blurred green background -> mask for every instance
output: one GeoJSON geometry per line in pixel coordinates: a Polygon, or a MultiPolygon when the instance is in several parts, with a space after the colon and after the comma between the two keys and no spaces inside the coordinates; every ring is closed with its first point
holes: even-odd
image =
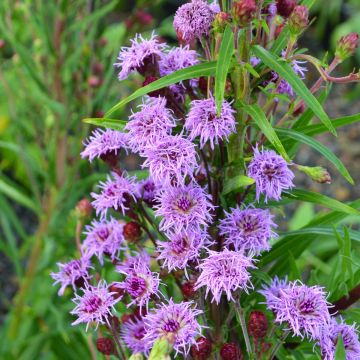
{"type": "MultiPolygon", "coordinates": [[[[119,83],[112,65],[120,48],[137,32],[149,32],[156,27],[158,34],[171,41],[175,35],[172,26],[172,17],[177,7],[185,2],[174,0],[131,1],[71,0],[0,0],[0,285],[0,358],[21,360],[40,359],[77,359],[102,358],[94,349],[91,331],[87,334],[80,328],[71,327],[72,318],[68,313],[73,308],[69,297],[58,298],[49,274],[56,269],[56,261],[64,262],[76,255],[75,236],[77,219],[75,209],[79,200],[86,197],[106,170],[97,163],[91,166],[79,156],[83,140],[91,129],[80,120],[87,117],[98,117],[119,99],[142,84],[128,81],[119,83]]],[[[352,31],[360,32],[360,1],[318,0],[311,11],[317,19],[301,44],[321,58],[335,43],[339,37],[352,31]]],[[[325,138],[355,176],[360,173],[359,148],[360,130],[353,128],[341,132],[337,146],[325,138]]],[[[360,87],[352,85],[339,90],[326,109],[332,117],[360,112],[359,98],[360,87]]],[[[332,188],[332,196],[344,201],[360,197],[359,189],[348,188],[340,179],[335,178],[339,185],[332,188]]],[[[298,228],[313,212],[312,206],[298,208],[292,228],[298,228]]],[[[360,65],[359,51],[356,57],[342,66],[342,71],[360,65]]],[[[313,156],[305,150],[299,154],[305,161],[313,156]]],[[[318,260],[305,255],[299,260],[305,263],[318,260]]],[[[132,166],[130,157],[126,166],[132,166]]]]}

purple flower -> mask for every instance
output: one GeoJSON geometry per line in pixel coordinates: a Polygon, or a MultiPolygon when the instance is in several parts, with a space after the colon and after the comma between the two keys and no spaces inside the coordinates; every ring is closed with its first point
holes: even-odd
{"type": "Polygon", "coordinates": [[[198,261],[199,254],[202,249],[204,249],[204,244],[207,239],[207,234],[201,230],[195,231],[183,230],[178,233],[170,232],[166,235],[170,240],[166,242],[158,242],[159,246],[157,250],[160,254],[158,258],[160,260],[164,260],[163,267],[167,267],[170,272],[177,269],[185,269],[186,274],[186,266],[189,261],[198,261]]]}
{"type": "Polygon", "coordinates": [[[79,259],[75,259],[65,264],[61,263],[57,263],[59,268],[59,272],[55,273],[51,273],[51,277],[55,280],[54,285],[60,282],[61,286],[58,292],[58,296],[62,296],[67,286],[71,285],[75,291],[77,283],[82,285],[83,281],[92,278],[88,273],[88,269],[92,268],[88,257],[82,257],[79,259]]]}
{"type": "Polygon", "coordinates": [[[250,63],[252,67],[256,67],[260,62],[261,64],[261,59],[257,57],[251,57],[250,59],[250,63]]]}
{"type": "Polygon", "coordinates": [[[162,97],[154,98],[156,97],[149,97],[139,106],[141,110],[132,114],[129,118],[129,122],[126,124],[125,129],[128,130],[128,135],[129,143],[133,151],[137,152],[142,151],[144,147],[155,140],[156,141],[167,135],[171,134],[171,130],[175,125],[175,120],[173,116],[172,111],[166,108],[166,99],[162,97]]]}
{"type": "Polygon", "coordinates": [[[90,226],[87,224],[85,233],[86,237],[83,243],[82,248],[86,256],[91,257],[96,254],[101,264],[103,264],[103,255],[109,255],[112,261],[119,255],[120,250],[124,250],[124,246],[125,242],[123,234],[123,230],[124,224],[111,217],[109,220],[93,221],[90,226]]]}
{"type": "Polygon", "coordinates": [[[208,5],[206,1],[200,0],[193,0],[189,3],[187,3],[179,7],[175,14],[173,25],[177,34],[180,39],[186,43],[190,43],[197,38],[200,38],[204,35],[208,35],[211,28],[212,22],[214,19],[215,13],[210,5],[208,5]]]}
{"type": "Polygon", "coordinates": [[[219,118],[216,113],[216,104],[212,95],[209,99],[195,100],[191,102],[191,108],[185,122],[185,128],[190,132],[189,139],[192,140],[199,136],[200,138],[200,148],[203,148],[209,140],[211,148],[214,149],[214,143],[218,144],[219,139],[227,139],[230,134],[236,131],[235,126],[236,122],[234,116],[235,112],[227,101],[224,100],[222,106],[219,118]]]}
{"type": "Polygon", "coordinates": [[[143,353],[147,356],[149,349],[149,343],[144,338],[146,331],[144,322],[142,318],[135,318],[135,321],[130,320],[123,324],[123,328],[121,332],[121,336],[124,342],[129,349],[134,353],[143,353]]]}
{"type": "Polygon", "coordinates": [[[155,198],[159,190],[159,185],[155,184],[155,183],[149,176],[149,178],[142,180],[138,183],[139,188],[140,198],[144,200],[147,204],[151,206],[155,204],[155,198]]]}
{"type": "Polygon", "coordinates": [[[108,209],[112,208],[117,211],[121,211],[124,216],[126,212],[129,208],[129,204],[131,200],[136,201],[136,198],[139,197],[138,188],[135,182],[135,178],[128,177],[125,173],[121,176],[114,172],[111,172],[112,178],[109,175],[106,182],[100,182],[99,187],[102,190],[100,194],[95,193],[91,193],[91,196],[95,199],[92,204],[96,211],[96,215],[100,214],[101,218],[105,218],[107,213],[108,209]]]}
{"type": "Polygon", "coordinates": [[[270,199],[280,200],[282,191],[292,188],[294,185],[292,181],[294,177],[294,175],[288,166],[287,162],[279,155],[272,150],[262,150],[260,152],[257,146],[254,150],[254,156],[247,169],[247,175],[255,180],[256,184],[256,199],[259,200],[261,194],[265,193],[265,202],[270,199]]]}
{"type": "Polygon", "coordinates": [[[128,144],[128,139],[127,134],[115,130],[107,129],[105,130],[101,129],[97,129],[92,132],[89,138],[84,142],[85,148],[81,153],[82,158],[88,157],[91,163],[95,157],[102,157],[106,155],[111,153],[117,155],[121,148],[127,150],[128,144]]]}
{"type": "Polygon", "coordinates": [[[220,228],[220,235],[226,236],[225,245],[229,246],[233,245],[236,251],[249,251],[257,255],[258,255],[263,251],[270,249],[269,239],[272,238],[277,237],[277,234],[272,231],[272,228],[276,228],[277,226],[272,220],[273,217],[268,210],[249,208],[242,210],[239,208],[235,208],[229,213],[225,213],[225,218],[220,221],[219,230],[220,228]]]}
{"type": "Polygon", "coordinates": [[[166,231],[172,228],[176,230],[177,232],[183,229],[194,228],[199,228],[201,225],[205,227],[211,222],[212,218],[210,211],[214,209],[214,206],[210,203],[211,196],[205,193],[205,191],[200,187],[191,183],[190,184],[177,187],[166,186],[157,198],[159,204],[155,206],[156,212],[156,216],[162,216],[159,226],[161,231],[166,231]]]}
{"type": "Polygon", "coordinates": [[[120,283],[116,283],[116,286],[126,291],[130,295],[133,300],[128,304],[128,307],[136,303],[141,309],[145,304],[148,308],[148,303],[150,299],[154,295],[158,297],[159,291],[159,286],[160,282],[158,274],[151,271],[147,264],[138,259],[133,265],[132,269],[130,269],[126,272],[122,272],[126,275],[125,281],[120,283]]]}
{"type": "Polygon", "coordinates": [[[153,33],[150,39],[144,39],[140,34],[136,34],[135,38],[131,40],[131,47],[122,47],[118,56],[118,62],[114,64],[114,66],[121,69],[118,76],[119,80],[123,80],[127,78],[129,74],[136,70],[141,71],[143,67],[150,63],[154,64],[156,62],[156,58],[161,56],[162,51],[168,46],[165,44],[161,44],[156,38],[155,34],[153,33]]]}
{"type": "Polygon", "coordinates": [[[339,335],[342,338],[346,354],[346,360],[356,360],[360,359],[360,346],[359,337],[358,331],[354,324],[350,325],[346,324],[343,320],[339,323],[333,318],[328,325],[323,327],[320,337],[319,344],[321,348],[321,352],[324,360],[335,360],[335,353],[339,335]]]}
{"type": "Polygon", "coordinates": [[[250,281],[250,276],[249,269],[255,268],[252,258],[241,253],[225,249],[221,252],[209,251],[209,256],[197,267],[202,271],[195,285],[195,290],[205,286],[206,290],[205,296],[207,297],[208,293],[211,292],[213,296],[212,302],[214,301],[218,304],[220,301],[222,293],[225,292],[228,301],[235,301],[232,294],[238,290],[242,290],[248,293],[248,289],[253,287],[250,281]]]}
{"type": "Polygon", "coordinates": [[[168,136],[158,139],[152,144],[146,147],[142,155],[146,157],[142,167],[149,167],[150,174],[155,182],[163,184],[168,184],[172,183],[179,184],[183,184],[187,175],[189,175],[192,179],[194,170],[197,166],[197,158],[198,156],[195,150],[195,145],[189,140],[184,138],[180,135],[173,136],[168,136]]]}
{"type": "Polygon", "coordinates": [[[149,267],[150,265],[150,257],[148,253],[143,250],[142,252],[136,253],[132,256],[131,255],[127,255],[124,260],[116,265],[116,271],[120,273],[125,274],[129,273],[134,270],[137,263],[140,262],[149,267]]]}
{"type": "Polygon", "coordinates": [[[264,296],[266,300],[266,304],[268,308],[269,309],[273,311],[278,308],[278,307],[280,303],[281,292],[282,290],[287,288],[288,286],[288,282],[287,277],[281,280],[276,275],[269,286],[263,286],[263,290],[260,290],[259,293],[260,293],[264,296]]]}
{"type": "Polygon", "coordinates": [[[71,325],[76,325],[80,323],[87,323],[86,332],[90,323],[95,322],[97,328],[99,324],[109,324],[108,317],[112,315],[111,311],[114,310],[114,306],[122,297],[115,299],[112,292],[109,292],[108,287],[105,281],[100,281],[97,286],[93,286],[86,284],[84,288],[82,288],[83,293],[82,297],[75,293],[75,297],[72,301],[77,305],[70,313],[79,317],[71,325]]]}
{"type": "MultiPolygon", "coordinates": [[[[276,296],[275,291],[270,294],[270,307],[274,312],[276,317],[275,321],[280,324],[287,323],[294,334],[303,338],[305,336],[311,339],[315,339],[319,337],[321,327],[330,322],[330,315],[328,310],[329,304],[326,299],[326,294],[322,287],[316,286],[309,287],[303,284],[299,281],[289,283],[287,287],[279,288],[276,296]]],[[[261,292],[266,296],[269,290],[261,292]]]]}
{"type": "Polygon", "coordinates": [[[201,335],[201,325],[197,322],[196,317],[203,312],[202,311],[192,307],[193,302],[183,302],[176,304],[170,299],[168,304],[163,303],[145,317],[144,319],[146,330],[145,338],[151,347],[158,338],[165,336],[174,336],[174,349],[176,353],[175,357],[179,353],[185,356],[188,354],[191,345],[196,344],[196,337],[201,335]]]}
{"type": "Polygon", "coordinates": [[[210,5],[209,3],[209,6],[211,9],[215,14],[220,12],[221,10],[221,9],[217,1],[218,0],[214,0],[210,5]]]}

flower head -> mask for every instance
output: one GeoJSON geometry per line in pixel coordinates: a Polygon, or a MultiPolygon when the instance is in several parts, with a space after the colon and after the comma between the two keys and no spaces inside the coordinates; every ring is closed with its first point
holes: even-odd
{"type": "Polygon", "coordinates": [[[160,282],[158,274],[151,271],[147,264],[139,260],[133,263],[133,267],[123,274],[127,275],[126,276],[125,282],[117,283],[117,287],[123,289],[130,295],[133,300],[128,304],[128,307],[136,303],[140,308],[146,304],[146,308],[150,299],[153,295],[158,296],[159,290],[158,290],[160,282]]]}
{"type": "Polygon", "coordinates": [[[166,107],[166,99],[162,97],[149,97],[139,106],[141,110],[132,114],[129,118],[129,122],[126,124],[125,128],[128,132],[129,145],[131,146],[132,150],[138,152],[143,150],[146,145],[154,141],[156,141],[167,135],[170,135],[172,129],[175,125],[175,119],[173,116],[172,111],[166,107]]]}
{"type": "Polygon", "coordinates": [[[101,264],[103,264],[103,256],[108,254],[113,261],[117,257],[120,250],[124,249],[125,240],[123,234],[124,224],[111,217],[109,220],[93,221],[90,226],[86,226],[86,232],[85,230],[86,237],[83,243],[82,248],[86,256],[92,257],[93,255],[97,256],[101,264]]]}
{"type": "Polygon", "coordinates": [[[160,186],[157,184],[149,177],[149,178],[142,180],[138,182],[140,196],[147,204],[151,206],[155,204],[155,199],[158,192],[160,186]]]}
{"type": "Polygon", "coordinates": [[[123,324],[123,328],[121,332],[121,336],[124,342],[129,349],[134,353],[142,353],[147,355],[149,348],[149,344],[144,337],[146,333],[145,324],[142,318],[135,318],[135,320],[130,320],[123,324]]]}
{"type": "Polygon", "coordinates": [[[183,5],[179,7],[175,14],[173,25],[177,34],[179,39],[180,39],[186,43],[190,43],[198,38],[200,38],[204,35],[208,35],[211,28],[212,22],[214,19],[215,13],[210,5],[206,1],[202,0],[192,0],[192,1],[183,5]]]}
{"type": "Polygon", "coordinates": [[[194,144],[189,140],[184,138],[180,135],[176,135],[174,136],[167,136],[159,139],[146,147],[142,155],[146,156],[146,159],[141,167],[149,167],[150,174],[155,182],[165,184],[169,184],[174,182],[177,184],[183,184],[187,175],[189,175],[192,179],[194,170],[197,166],[197,155],[194,144]]]}
{"type": "Polygon", "coordinates": [[[109,324],[109,318],[111,315],[111,311],[114,310],[114,306],[122,297],[115,298],[112,292],[109,292],[108,287],[105,281],[100,281],[96,286],[92,286],[87,283],[83,289],[82,287],[83,295],[81,296],[76,293],[73,302],[77,305],[72,312],[70,313],[79,317],[71,325],[76,325],[80,323],[87,323],[86,330],[87,330],[90,323],[95,322],[97,328],[99,324],[109,324]]]}
{"type": "Polygon", "coordinates": [[[128,209],[129,211],[129,204],[131,200],[136,201],[137,197],[139,197],[138,188],[135,183],[135,179],[127,176],[125,174],[121,176],[114,172],[111,172],[112,177],[108,176],[107,181],[105,182],[100,182],[99,187],[102,191],[98,194],[93,192],[91,196],[95,199],[92,204],[96,211],[96,214],[101,216],[101,218],[105,218],[107,213],[108,209],[113,208],[113,209],[121,211],[123,216],[128,209]]]}
{"type": "Polygon", "coordinates": [[[92,277],[88,274],[88,270],[91,266],[89,258],[84,256],[79,259],[75,259],[65,264],[61,263],[57,263],[59,268],[59,272],[55,273],[51,273],[51,277],[55,280],[54,285],[60,282],[61,286],[58,292],[58,296],[62,296],[67,286],[71,285],[75,291],[77,282],[83,283],[82,282],[87,280],[92,277]]]}
{"type": "Polygon", "coordinates": [[[271,238],[277,237],[277,234],[273,232],[272,228],[276,228],[277,226],[272,220],[273,217],[268,210],[249,208],[243,210],[236,208],[229,213],[225,213],[225,218],[220,221],[219,230],[220,228],[220,235],[226,236],[225,245],[229,246],[233,245],[236,251],[249,251],[258,255],[263,251],[270,249],[269,240],[271,238]]]}
{"type": "Polygon", "coordinates": [[[292,188],[294,185],[292,181],[294,177],[294,175],[288,166],[287,162],[279,155],[272,150],[261,150],[260,152],[257,146],[254,150],[254,157],[248,166],[247,174],[255,180],[256,184],[256,199],[259,200],[261,194],[265,193],[265,200],[270,199],[280,200],[282,191],[292,188]]]}
{"type": "Polygon", "coordinates": [[[155,63],[157,57],[160,57],[162,51],[166,48],[166,44],[161,44],[156,38],[155,34],[153,33],[150,39],[145,39],[139,34],[136,35],[134,39],[131,40],[131,47],[122,47],[118,56],[118,62],[114,64],[114,66],[121,69],[118,76],[119,80],[123,80],[127,78],[131,72],[138,70],[142,72],[142,67],[146,66],[148,62],[149,63],[155,63]]]}
{"type": "Polygon", "coordinates": [[[343,337],[342,338],[346,354],[346,360],[353,360],[360,359],[360,347],[359,336],[357,328],[353,325],[347,325],[341,318],[341,322],[339,323],[333,318],[328,325],[323,327],[320,337],[320,341],[319,342],[322,354],[324,360],[331,360],[335,359],[335,353],[338,340],[339,336],[343,337]]]}
{"type": "Polygon", "coordinates": [[[248,293],[248,288],[252,288],[250,277],[249,269],[255,268],[252,258],[241,253],[225,249],[221,252],[209,251],[209,255],[199,266],[201,273],[195,285],[195,290],[203,286],[206,286],[206,297],[210,291],[213,296],[212,300],[219,304],[222,293],[225,292],[228,301],[236,301],[233,297],[233,293],[238,290],[242,290],[248,293]]]}
{"type": "Polygon", "coordinates": [[[280,303],[280,299],[281,291],[282,289],[286,289],[288,286],[288,281],[286,276],[284,279],[280,279],[276,276],[275,276],[272,281],[270,285],[271,286],[263,286],[263,289],[258,292],[260,293],[265,297],[266,301],[267,308],[273,311],[278,307],[280,303]]]}
{"type": "Polygon", "coordinates": [[[177,187],[166,186],[157,198],[159,204],[155,206],[156,212],[156,216],[162,216],[160,223],[160,230],[166,231],[172,228],[178,231],[183,229],[194,228],[198,229],[202,224],[205,228],[212,218],[210,211],[215,208],[210,201],[210,195],[206,194],[204,190],[200,187],[190,183],[190,184],[177,187]]]}
{"type": "Polygon", "coordinates": [[[116,265],[116,271],[123,274],[127,274],[133,271],[134,271],[135,268],[138,262],[140,262],[148,267],[150,266],[150,257],[148,253],[144,251],[140,251],[142,252],[136,253],[132,256],[130,255],[126,256],[124,260],[116,265]]]}
{"type": "Polygon", "coordinates": [[[176,304],[170,299],[168,304],[162,303],[157,308],[147,315],[146,315],[144,319],[146,330],[145,338],[151,346],[159,338],[170,335],[174,337],[174,348],[176,352],[186,356],[187,355],[192,344],[196,344],[196,337],[201,335],[201,325],[197,322],[196,317],[203,312],[202,311],[192,307],[193,302],[184,302],[176,304]]]}
{"type": "Polygon", "coordinates": [[[207,98],[209,99],[195,100],[191,102],[191,108],[185,122],[185,128],[190,132],[189,137],[191,141],[198,136],[200,136],[200,148],[203,148],[209,140],[211,148],[214,149],[214,144],[218,144],[219,139],[227,139],[229,135],[235,131],[235,126],[236,122],[234,116],[235,112],[227,101],[223,100],[221,111],[219,117],[217,114],[215,102],[213,97],[207,98]]]}

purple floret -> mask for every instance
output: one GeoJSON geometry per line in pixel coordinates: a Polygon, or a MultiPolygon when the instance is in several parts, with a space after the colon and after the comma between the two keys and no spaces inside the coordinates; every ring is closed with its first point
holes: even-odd
{"type": "Polygon", "coordinates": [[[121,336],[124,342],[129,349],[134,353],[144,353],[147,357],[149,350],[149,345],[148,341],[144,338],[146,331],[144,322],[142,318],[135,318],[135,320],[130,320],[125,323],[124,324],[121,332],[121,336]]]}

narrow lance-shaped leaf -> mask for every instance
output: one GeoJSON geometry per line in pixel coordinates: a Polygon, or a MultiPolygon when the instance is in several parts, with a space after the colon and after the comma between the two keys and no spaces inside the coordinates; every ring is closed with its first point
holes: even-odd
{"type": "Polygon", "coordinates": [[[217,114],[219,117],[224,97],[226,80],[231,61],[232,56],[234,48],[234,38],[232,30],[230,26],[227,26],[224,32],[220,48],[216,67],[215,90],[215,98],[217,114]]]}
{"type": "Polygon", "coordinates": [[[186,80],[196,78],[203,76],[208,76],[215,75],[216,69],[216,62],[207,62],[202,64],[197,65],[176,71],[153,82],[137,90],[129,96],[119,102],[108,111],[105,115],[105,117],[109,117],[113,113],[131,101],[136,99],[148,93],[168,86],[186,80]]]}
{"type": "Polygon", "coordinates": [[[114,130],[123,131],[124,128],[127,122],[125,120],[121,120],[104,118],[87,118],[83,119],[83,122],[94,125],[112,129],[114,130]]]}
{"type": "Polygon", "coordinates": [[[252,185],[255,181],[251,178],[244,175],[238,175],[234,177],[226,180],[224,184],[223,195],[225,195],[231,192],[239,189],[246,186],[252,185]]]}
{"type": "Polygon", "coordinates": [[[281,135],[291,138],[299,142],[309,145],[320,153],[333,164],[349,183],[354,184],[354,182],[351,176],[339,158],[334,154],[325,146],[318,141],[306,135],[301,133],[294,130],[286,129],[276,129],[276,132],[281,135]]]}
{"type": "Polygon", "coordinates": [[[244,110],[249,114],[267,138],[277,151],[286,161],[291,161],[285,150],[283,146],[274,129],[266,117],[263,111],[258,104],[247,105],[243,103],[241,105],[244,110]]]}
{"type": "Polygon", "coordinates": [[[292,68],[290,64],[286,63],[283,61],[279,61],[280,59],[269,52],[260,46],[256,45],[252,47],[254,54],[260,58],[266,65],[277,73],[278,73],[280,77],[285,79],[292,87],[296,94],[312,109],[314,113],[328,129],[332,133],[336,136],[336,131],[331,122],[328,116],[323,109],[321,105],[318,101],[302,81],[301,81],[292,68]]]}

